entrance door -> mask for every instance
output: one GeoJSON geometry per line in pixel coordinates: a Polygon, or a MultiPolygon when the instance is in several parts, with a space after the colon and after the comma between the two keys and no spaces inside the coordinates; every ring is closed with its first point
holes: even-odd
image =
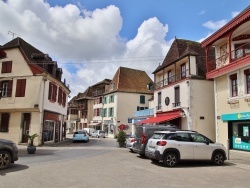
{"type": "Polygon", "coordinates": [[[24,113],[23,116],[22,131],[22,143],[28,143],[28,137],[25,135],[29,135],[29,131],[30,125],[31,117],[30,113],[24,113]]]}

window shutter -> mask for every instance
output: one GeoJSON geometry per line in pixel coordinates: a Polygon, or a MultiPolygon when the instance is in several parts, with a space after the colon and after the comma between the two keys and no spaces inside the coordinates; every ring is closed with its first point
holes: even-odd
{"type": "Polygon", "coordinates": [[[137,111],[141,110],[140,109],[140,106],[137,106],[137,111]]]}
{"type": "Polygon", "coordinates": [[[8,85],[7,97],[11,97],[12,96],[12,92],[13,80],[9,80],[8,85]]]}
{"type": "Polygon", "coordinates": [[[51,100],[52,100],[52,86],[53,88],[51,81],[49,84],[49,88],[48,99],[51,100]]]}
{"type": "Polygon", "coordinates": [[[61,105],[62,103],[62,96],[63,98],[62,93],[62,89],[59,87],[58,101],[58,104],[61,105]]]}
{"type": "Polygon", "coordinates": [[[16,91],[16,95],[14,96],[19,97],[24,97],[25,95],[26,81],[26,79],[18,79],[17,82],[16,91]]]}
{"type": "Polygon", "coordinates": [[[232,80],[237,79],[237,74],[232,74],[234,75],[230,75],[230,79],[232,80]]]}
{"type": "Polygon", "coordinates": [[[56,102],[57,92],[57,86],[53,84],[52,83],[53,87],[52,85],[53,89],[53,93],[52,100],[54,102],[56,102]]]}
{"type": "Polygon", "coordinates": [[[63,101],[62,104],[64,108],[66,104],[66,93],[63,92],[63,101]]]}

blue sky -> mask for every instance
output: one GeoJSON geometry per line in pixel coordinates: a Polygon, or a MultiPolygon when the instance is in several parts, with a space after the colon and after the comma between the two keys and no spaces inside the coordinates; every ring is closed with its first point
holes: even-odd
{"type": "Polygon", "coordinates": [[[88,87],[106,78],[112,79],[115,73],[120,66],[143,70],[153,79],[152,73],[163,60],[167,53],[175,37],[182,39],[186,39],[200,42],[206,38],[224,25],[240,12],[250,5],[250,0],[153,0],[40,0],[0,0],[0,21],[1,25],[0,34],[0,46],[12,40],[12,35],[7,34],[10,30],[26,41],[43,52],[46,53],[63,68],[63,77],[70,86],[71,96],[75,96],[79,92],[84,92],[88,87]]]}

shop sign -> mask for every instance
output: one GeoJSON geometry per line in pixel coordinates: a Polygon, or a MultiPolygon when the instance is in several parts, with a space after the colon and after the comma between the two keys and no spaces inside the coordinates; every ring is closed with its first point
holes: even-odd
{"type": "Polygon", "coordinates": [[[224,121],[239,120],[249,120],[250,118],[250,112],[244,112],[246,113],[242,113],[226,114],[222,114],[221,118],[223,122],[224,121]]]}
{"type": "Polygon", "coordinates": [[[59,115],[57,114],[45,112],[44,114],[45,120],[53,120],[58,121],[59,119],[59,115]]]}
{"type": "Polygon", "coordinates": [[[232,137],[233,141],[233,148],[235,149],[246,150],[250,151],[250,143],[246,142],[243,141],[242,138],[236,137],[234,136],[232,137]]]}

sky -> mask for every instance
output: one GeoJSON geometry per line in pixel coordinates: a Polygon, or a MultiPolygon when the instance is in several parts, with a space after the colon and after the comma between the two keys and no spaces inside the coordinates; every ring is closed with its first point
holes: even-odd
{"type": "Polygon", "coordinates": [[[250,0],[135,0],[0,0],[0,45],[4,45],[15,37],[20,37],[44,53],[48,54],[63,70],[63,76],[71,91],[71,98],[80,92],[84,92],[88,87],[97,83],[105,79],[112,79],[119,67],[126,67],[145,71],[153,80],[153,76],[152,72],[162,63],[175,37],[180,39],[184,39],[201,42],[219,29],[239,13],[250,5],[250,0]]]}

